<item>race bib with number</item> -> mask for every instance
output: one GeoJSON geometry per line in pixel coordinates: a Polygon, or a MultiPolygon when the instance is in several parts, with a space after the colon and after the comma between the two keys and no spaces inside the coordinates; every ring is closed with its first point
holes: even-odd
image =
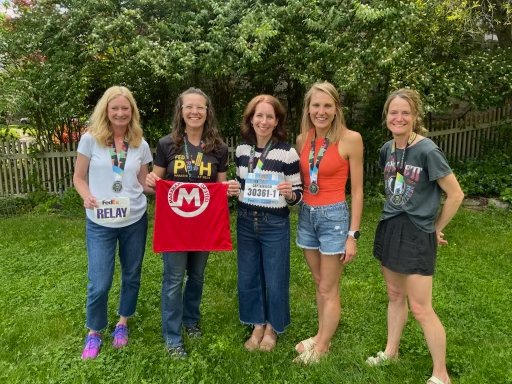
{"type": "Polygon", "coordinates": [[[130,201],[128,197],[117,197],[110,199],[97,199],[98,208],[94,208],[94,217],[96,222],[101,223],[113,223],[122,222],[128,220],[130,213],[130,201]]]}
{"type": "Polygon", "coordinates": [[[247,203],[269,206],[277,205],[279,201],[280,197],[279,191],[276,189],[280,181],[278,175],[274,174],[266,174],[259,172],[257,173],[249,173],[245,181],[245,185],[243,201],[247,203]]]}

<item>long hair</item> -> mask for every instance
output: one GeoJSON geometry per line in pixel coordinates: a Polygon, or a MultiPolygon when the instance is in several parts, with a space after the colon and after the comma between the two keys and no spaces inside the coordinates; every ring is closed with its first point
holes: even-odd
{"type": "Polygon", "coordinates": [[[191,87],[180,94],[176,100],[171,136],[171,141],[176,150],[181,150],[184,140],[186,125],[182,115],[183,97],[190,94],[197,94],[203,97],[206,102],[206,119],[203,127],[202,140],[204,144],[203,149],[204,153],[208,153],[219,149],[223,143],[223,141],[218,130],[217,122],[215,117],[215,113],[210,99],[201,89],[197,88],[191,87]]]}
{"type": "Polygon", "coordinates": [[[278,122],[277,126],[273,130],[271,139],[275,142],[286,142],[287,138],[287,133],[285,127],[286,112],[285,109],[279,100],[273,96],[265,94],[261,94],[254,97],[247,105],[243,114],[243,117],[241,125],[241,136],[248,144],[255,145],[257,141],[255,132],[251,122],[255,112],[257,105],[263,102],[269,103],[273,107],[276,118],[278,122]]]}
{"type": "Polygon", "coordinates": [[[97,103],[93,112],[90,118],[90,124],[88,130],[101,146],[110,146],[113,142],[113,133],[110,128],[110,123],[108,117],[108,104],[114,99],[120,96],[124,96],[130,103],[132,115],[128,127],[126,138],[130,146],[134,147],[138,147],[141,143],[143,135],[143,131],[140,124],[140,114],[135,100],[130,90],[123,86],[110,86],[104,93],[97,103]]]}
{"type": "Polygon", "coordinates": [[[336,112],[335,117],[326,135],[330,142],[334,143],[340,140],[343,130],[347,129],[341,104],[341,100],[339,94],[334,85],[326,81],[324,82],[319,82],[312,85],[305,95],[304,100],[302,117],[301,122],[301,134],[305,139],[309,130],[314,127],[314,125],[309,115],[309,108],[312,96],[314,92],[322,92],[326,94],[334,101],[336,112]]]}
{"type": "Polygon", "coordinates": [[[384,126],[386,125],[387,117],[388,112],[390,103],[397,97],[403,99],[408,102],[409,105],[414,118],[413,125],[413,131],[419,134],[424,134],[428,132],[424,125],[423,116],[424,114],[423,105],[420,94],[415,90],[404,88],[402,88],[391,93],[388,97],[384,105],[382,116],[384,126]]]}

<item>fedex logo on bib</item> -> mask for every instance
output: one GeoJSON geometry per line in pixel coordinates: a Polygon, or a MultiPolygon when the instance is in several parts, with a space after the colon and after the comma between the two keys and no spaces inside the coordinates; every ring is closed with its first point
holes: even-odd
{"type": "Polygon", "coordinates": [[[156,252],[199,251],[231,250],[232,246],[230,232],[229,213],[227,197],[227,185],[220,183],[188,183],[159,180],[156,185],[156,198],[153,249],[156,252]]]}
{"type": "Polygon", "coordinates": [[[128,197],[118,197],[111,199],[101,199],[97,200],[97,207],[94,208],[94,220],[99,223],[114,223],[126,221],[129,217],[130,209],[130,201],[128,197]]]}

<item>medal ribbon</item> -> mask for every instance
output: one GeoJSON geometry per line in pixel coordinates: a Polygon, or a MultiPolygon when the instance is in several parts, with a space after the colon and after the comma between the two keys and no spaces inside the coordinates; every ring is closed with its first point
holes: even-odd
{"type": "Polygon", "coordinates": [[[413,143],[417,135],[414,131],[409,137],[402,157],[398,166],[397,165],[396,144],[394,139],[393,141],[391,150],[391,154],[394,158],[394,161],[396,170],[396,174],[393,194],[400,194],[400,192],[404,183],[404,178],[403,174],[404,174],[406,155],[408,147],[413,143]]]}
{"type": "Polygon", "coordinates": [[[127,141],[123,139],[123,143],[121,151],[117,154],[115,143],[115,141],[112,142],[112,146],[109,149],[110,154],[112,162],[112,167],[113,171],[116,176],[116,179],[121,179],[123,175],[129,146],[127,141]]]}
{"type": "MultiPolygon", "coordinates": [[[[196,158],[193,163],[188,150],[188,140],[186,134],[184,137],[185,158],[186,168],[189,181],[192,181],[193,178],[197,178],[199,173],[199,166],[202,162],[203,154],[202,150],[198,151],[196,158]]],[[[201,139],[200,145],[201,149],[204,147],[204,143],[201,139]]]]}
{"type": "MultiPolygon", "coordinates": [[[[266,145],[262,153],[257,162],[256,167],[260,172],[263,168],[263,164],[272,146],[272,142],[270,140],[266,145]]],[[[253,145],[251,149],[250,156],[248,164],[248,173],[253,173],[254,169],[255,151],[255,145],[253,145]]]]}
{"type": "Polygon", "coordinates": [[[329,144],[329,139],[325,137],[323,141],[322,145],[316,157],[316,163],[314,162],[315,156],[315,149],[316,133],[311,142],[311,147],[309,156],[310,174],[310,184],[317,184],[319,167],[321,161],[329,144]]]}

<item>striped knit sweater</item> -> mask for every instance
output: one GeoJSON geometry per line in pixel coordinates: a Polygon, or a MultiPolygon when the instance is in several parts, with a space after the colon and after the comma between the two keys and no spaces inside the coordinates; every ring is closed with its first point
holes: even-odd
{"type": "MultiPolygon", "coordinates": [[[[262,169],[262,173],[269,173],[278,175],[286,181],[291,181],[293,190],[295,193],[295,200],[291,201],[287,201],[281,195],[277,206],[267,207],[253,203],[247,203],[243,201],[245,186],[245,179],[248,173],[248,165],[252,146],[246,143],[237,146],[235,155],[236,173],[237,180],[240,182],[242,191],[239,196],[238,206],[243,208],[261,211],[270,213],[285,217],[289,215],[288,204],[293,205],[297,204],[302,198],[302,184],[300,175],[299,158],[297,153],[289,143],[281,142],[273,145],[264,161],[262,169]]],[[[263,148],[255,148],[255,159],[259,159],[263,151],[263,148]]]]}

